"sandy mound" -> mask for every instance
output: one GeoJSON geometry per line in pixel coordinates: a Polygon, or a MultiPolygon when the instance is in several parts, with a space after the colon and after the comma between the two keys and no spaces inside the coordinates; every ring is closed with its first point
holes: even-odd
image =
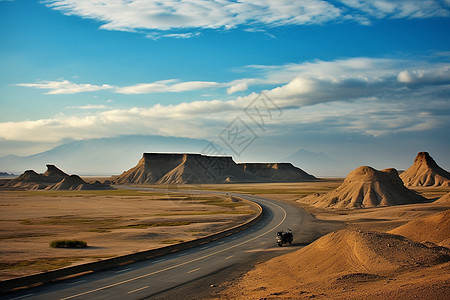
{"type": "Polygon", "coordinates": [[[299,168],[295,167],[290,163],[242,163],[237,165],[242,168],[246,172],[253,174],[254,176],[267,179],[271,181],[290,182],[296,182],[305,181],[316,180],[316,177],[307,173],[299,168]]]}
{"type": "MultiPolygon", "coordinates": [[[[389,288],[386,284],[386,279],[407,272],[418,270],[422,268],[447,263],[450,258],[450,252],[445,248],[431,248],[397,235],[357,230],[343,230],[326,235],[298,251],[272,259],[258,266],[246,274],[242,280],[233,288],[234,292],[231,296],[240,299],[257,299],[282,295],[286,297],[303,298],[322,296],[329,298],[341,297],[348,298],[349,292],[360,293],[363,287],[358,284],[374,284],[374,291],[380,293],[380,285],[389,288]],[[321,294],[315,294],[311,291],[321,291],[321,294]],[[346,290],[349,285],[352,290],[346,290]]],[[[367,292],[363,291],[363,296],[367,297],[367,292]]]]}
{"type": "Polygon", "coordinates": [[[445,247],[450,248],[450,210],[448,210],[443,212],[439,213],[412,221],[406,224],[395,229],[390,231],[390,233],[401,235],[418,242],[429,242],[445,247]]]}
{"type": "Polygon", "coordinates": [[[450,186],[450,173],[439,167],[432,157],[426,152],[419,152],[417,156],[414,161],[413,165],[400,175],[400,177],[403,181],[406,186],[450,186]]]}
{"type": "Polygon", "coordinates": [[[379,171],[367,166],[363,166],[356,169],[349,174],[342,185],[335,190],[324,194],[313,194],[299,200],[299,202],[319,207],[344,208],[355,208],[396,205],[407,204],[419,202],[425,200],[423,197],[408,189],[404,186],[395,169],[387,169],[379,171]]]}
{"type": "Polygon", "coordinates": [[[449,204],[450,202],[450,192],[449,192],[434,202],[435,203],[445,204],[449,204]]]}

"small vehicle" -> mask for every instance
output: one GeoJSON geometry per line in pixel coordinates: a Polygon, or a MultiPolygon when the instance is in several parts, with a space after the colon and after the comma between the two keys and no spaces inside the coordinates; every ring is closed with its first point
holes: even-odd
{"type": "Polygon", "coordinates": [[[282,247],[283,244],[288,244],[286,243],[292,244],[293,240],[293,237],[292,230],[288,229],[288,231],[287,232],[283,231],[278,231],[277,234],[277,238],[276,238],[278,246],[281,247],[282,247]]]}

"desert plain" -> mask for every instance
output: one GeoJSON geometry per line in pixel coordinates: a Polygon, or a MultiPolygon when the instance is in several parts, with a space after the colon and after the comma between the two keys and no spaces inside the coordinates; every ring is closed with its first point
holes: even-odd
{"type": "Polygon", "coordinates": [[[235,226],[253,218],[258,210],[256,206],[228,193],[250,194],[288,203],[292,210],[303,210],[307,213],[301,222],[301,230],[294,232],[294,244],[279,248],[275,242],[271,248],[258,250],[248,262],[230,266],[214,274],[186,283],[155,296],[155,299],[376,299],[446,299],[450,293],[450,174],[438,166],[428,153],[420,151],[411,168],[400,174],[394,169],[377,170],[368,166],[362,166],[354,170],[345,178],[316,178],[289,164],[253,164],[251,170],[246,170],[247,165],[237,165],[231,160],[216,159],[225,166],[231,165],[230,170],[205,178],[203,165],[191,159],[211,159],[203,156],[154,154],[144,155],[137,166],[115,178],[80,178],[69,176],[50,164],[46,173],[40,174],[29,172],[1,186],[0,237],[1,241],[0,278],[6,279],[165,246],[198,238],[235,226]],[[50,248],[50,241],[70,239],[86,241],[89,247],[76,249],[50,248]],[[171,164],[153,162],[154,158],[172,159],[171,164]],[[47,185],[50,180],[61,182],[47,185]],[[37,179],[47,184],[33,182],[37,179]],[[250,182],[256,179],[263,182],[250,182]]]}
{"type": "Polygon", "coordinates": [[[257,212],[253,206],[234,198],[208,194],[194,194],[188,190],[184,194],[170,193],[159,187],[158,191],[112,190],[90,191],[0,191],[0,276],[2,280],[120,255],[152,249],[176,243],[187,241],[208,235],[242,223],[251,218],[257,212]],[[50,248],[50,242],[56,240],[74,240],[84,240],[89,247],[81,249],[72,249],[50,248]]]}

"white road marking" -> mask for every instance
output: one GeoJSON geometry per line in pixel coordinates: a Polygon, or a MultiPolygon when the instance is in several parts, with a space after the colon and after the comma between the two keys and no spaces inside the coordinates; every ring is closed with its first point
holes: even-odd
{"type": "Polygon", "coordinates": [[[225,243],[225,241],[221,241],[221,242],[218,243],[221,244],[225,243]]]}
{"type": "Polygon", "coordinates": [[[161,259],[156,261],[153,263],[157,263],[165,261],[165,259],[161,259]]]}
{"type": "Polygon", "coordinates": [[[203,250],[209,248],[208,246],[203,246],[205,247],[201,247],[200,250],[203,250]]]}
{"type": "Polygon", "coordinates": [[[199,268],[186,272],[189,273],[187,274],[195,272],[201,269],[199,268]]]}
{"type": "Polygon", "coordinates": [[[150,286],[146,286],[144,287],[130,291],[129,290],[128,294],[134,293],[140,291],[149,287],[150,286]]]}
{"type": "MultiPolygon", "coordinates": [[[[277,229],[283,223],[287,216],[287,212],[280,206],[274,203],[269,204],[279,207],[284,213],[282,220],[275,226],[271,229],[265,232],[260,234],[257,236],[237,244],[203,256],[198,258],[175,265],[156,271],[119,282],[98,288],[63,298],[60,300],[66,300],[71,299],[102,290],[117,286],[143,278],[147,277],[167,271],[173,269],[210,257],[229,250],[251,242],[277,229]]],[[[263,200],[259,199],[260,201],[267,202],[263,200]]]]}

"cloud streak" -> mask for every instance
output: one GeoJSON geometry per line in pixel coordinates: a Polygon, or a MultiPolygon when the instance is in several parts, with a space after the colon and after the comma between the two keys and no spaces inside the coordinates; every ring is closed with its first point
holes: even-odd
{"type": "Polygon", "coordinates": [[[167,34],[160,31],[194,29],[229,29],[243,26],[245,30],[263,27],[276,27],[292,25],[305,25],[352,20],[364,24],[369,24],[372,19],[391,18],[417,18],[446,17],[450,16],[449,3],[436,0],[400,0],[396,1],[374,0],[343,0],[339,1],[307,0],[300,1],[292,0],[243,0],[239,1],[223,0],[219,1],[199,0],[182,1],[170,0],[163,1],[147,0],[113,1],[100,0],[96,1],[84,0],[46,0],[45,4],[52,9],[60,11],[67,15],[75,15],[83,18],[92,19],[103,23],[100,28],[110,30],[137,32],[144,30],[152,30],[147,36],[154,39],[161,37],[186,38],[197,37],[197,33],[178,32],[167,34]]]}
{"type": "MultiPolygon", "coordinates": [[[[304,130],[352,132],[374,136],[378,136],[397,132],[414,132],[449,126],[450,102],[450,64],[443,63],[435,65],[426,61],[416,61],[370,58],[363,58],[330,61],[320,61],[279,66],[250,66],[260,71],[260,78],[253,78],[237,80],[227,84],[230,92],[244,89],[248,83],[254,84],[264,82],[278,83],[275,87],[265,90],[265,94],[283,110],[283,118],[267,121],[275,134],[283,134],[288,127],[297,126],[304,130]]],[[[220,132],[254,100],[258,93],[252,93],[227,101],[218,100],[185,102],[175,105],[163,105],[159,104],[149,107],[134,107],[126,109],[116,109],[106,108],[101,111],[86,111],[86,115],[66,116],[30,121],[0,123],[0,139],[23,141],[27,140],[53,142],[65,139],[83,139],[101,137],[109,137],[125,134],[146,134],[202,138],[212,138],[220,132]]],[[[169,80],[152,83],[131,86],[116,91],[124,93],[174,92],[215,87],[224,85],[214,82],[193,81],[183,82],[169,80]]]]}
{"type": "Polygon", "coordinates": [[[71,82],[66,80],[60,81],[43,81],[35,83],[20,83],[16,85],[18,86],[27,87],[41,89],[46,89],[50,91],[45,94],[72,94],[86,92],[92,92],[96,91],[113,89],[113,86],[106,84],[101,85],[87,84],[79,84],[71,82]]]}

